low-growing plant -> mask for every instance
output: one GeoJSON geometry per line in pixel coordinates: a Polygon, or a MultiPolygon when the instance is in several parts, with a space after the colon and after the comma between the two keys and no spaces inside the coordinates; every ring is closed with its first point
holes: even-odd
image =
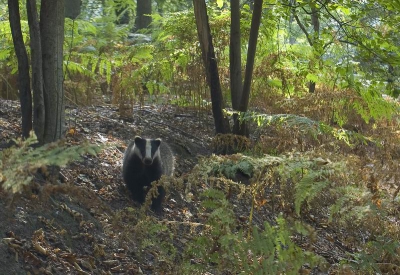
{"type": "Polygon", "coordinates": [[[207,271],[214,270],[220,273],[267,274],[298,274],[306,262],[308,266],[315,267],[322,259],[312,253],[313,252],[302,251],[291,239],[293,231],[282,216],[277,217],[276,224],[263,223],[263,229],[253,225],[249,237],[242,229],[238,231],[235,216],[232,210],[232,205],[227,201],[223,192],[215,189],[207,189],[202,195],[203,200],[202,205],[209,214],[206,222],[207,226],[200,236],[196,237],[190,244],[186,253],[183,268],[187,274],[191,272],[199,273],[207,271]]]}
{"type": "Polygon", "coordinates": [[[35,148],[32,146],[38,143],[36,136],[32,133],[28,139],[24,140],[20,139],[14,140],[16,146],[0,151],[0,181],[2,188],[13,193],[22,191],[23,187],[29,185],[34,177],[35,173],[40,169],[45,173],[48,166],[64,166],[71,161],[79,159],[84,154],[89,154],[96,155],[100,150],[99,146],[91,144],[85,144],[77,146],[72,146],[68,147],[62,140],[35,148]]]}

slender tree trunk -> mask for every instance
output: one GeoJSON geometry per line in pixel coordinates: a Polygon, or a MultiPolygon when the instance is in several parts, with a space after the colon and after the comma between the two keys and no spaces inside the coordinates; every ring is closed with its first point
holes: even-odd
{"type": "Polygon", "coordinates": [[[135,23],[135,31],[142,29],[148,28],[152,22],[152,18],[149,16],[152,12],[151,0],[137,0],[137,6],[136,11],[137,11],[135,23]]]}
{"type": "Polygon", "coordinates": [[[223,100],[219,76],[218,67],[213,46],[209,23],[207,14],[206,5],[204,0],[193,0],[194,10],[198,35],[202,54],[203,61],[205,68],[207,81],[209,85],[210,89],[214,121],[216,129],[216,133],[220,133],[224,134],[230,132],[229,124],[226,118],[224,118],[223,111],[223,100]]]}
{"type": "Polygon", "coordinates": [[[30,34],[31,59],[32,73],[33,104],[33,124],[34,130],[40,144],[44,144],[45,113],[44,99],[43,90],[43,82],[42,59],[42,53],[40,35],[40,30],[36,5],[36,0],[27,0],[26,4],[30,34]]]}
{"type": "MultiPolygon", "coordinates": [[[[257,44],[259,30],[261,19],[262,8],[263,0],[254,0],[254,7],[252,17],[247,57],[246,64],[245,75],[241,100],[240,102],[239,111],[246,112],[248,108],[249,99],[251,87],[252,77],[257,44]]],[[[248,136],[248,128],[246,124],[243,124],[238,130],[237,128],[238,134],[248,136]]]]}
{"type": "Polygon", "coordinates": [[[18,86],[19,90],[20,100],[22,119],[22,137],[29,137],[29,134],[32,129],[32,97],[30,87],[29,64],[28,58],[22,35],[21,29],[19,7],[18,0],[8,0],[9,18],[13,41],[16,54],[18,62],[18,86]]]}
{"type": "Polygon", "coordinates": [[[243,88],[242,79],[241,56],[241,43],[240,20],[240,11],[239,0],[231,0],[231,21],[230,44],[230,84],[231,92],[232,108],[235,110],[239,110],[242,94],[243,88]]]}
{"type": "MultiPolygon", "coordinates": [[[[296,40],[296,38],[293,32],[292,31],[292,24],[294,20],[294,15],[292,11],[289,16],[289,44],[291,45],[295,44],[296,40]]],[[[296,4],[296,0],[289,0],[289,6],[295,6],[296,4]]]]}
{"type": "Polygon", "coordinates": [[[41,0],[40,27],[42,51],[43,68],[44,92],[44,99],[46,112],[44,138],[45,143],[51,142],[61,138],[64,132],[64,102],[63,79],[63,52],[64,30],[64,0],[41,0]]]}
{"type": "Polygon", "coordinates": [[[253,10],[251,26],[250,33],[247,58],[246,63],[245,75],[243,87],[243,91],[241,103],[240,107],[240,111],[245,112],[247,111],[249,100],[253,70],[256,51],[259,29],[261,20],[261,16],[263,0],[254,0],[254,10],[253,10]]]}
{"type": "Polygon", "coordinates": [[[230,81],[231,95],[232,107],[234,111],[233,118],[233,134],[244,134],[244,130],[246,126],[244,121],[239,121],[239,116],[238,112],[240,108],[240,103],[242,96],[243,89],[242,78],[241,53],[241,43],[240,20],[240,5],[239,0],[231,0],[231,17],[230,40],[230,81]]]}
{"type": "MultiPolygon", "coordinates": [[[[317,9],[315,5],[317,4],[315,2],[311,2],[310,4],[311,8],[311,20],[313,27],[313,32],[314,30],[312,41],[313,41],[313,45],[315,45],[315,42],[319,39],[320,27],[319,18],[319,14],[317,9]]],[[[310,81],[309,86],[309,93],[314,93],[315,91],[316,84],[314,81],[310,81]]]]}

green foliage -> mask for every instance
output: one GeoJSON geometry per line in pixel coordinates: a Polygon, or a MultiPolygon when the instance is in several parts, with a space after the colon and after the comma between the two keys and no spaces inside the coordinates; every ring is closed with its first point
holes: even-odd
{"type": "Polygon", "coordinates": [[[305,202],[309,203],[316,199],[326,189],[334,185],[330,180],[332,176],[341,172],[344,168],[344,163],[340,162],[333,162],[319,157],[315,158],[311,158],[300,154],[292,154],[288,156],[272,156],[266,155],[262,157],[245,156],[240,154],[229,156],[214,156],[203,163],[203,171],[214,176],[223,176],[235,181],[238,171],[252,179],[252,185],[256,188],[260,188],[256,185],[270,184],[259,180],[269,174],[275,178],[279,175],[281,181],[290,181],[295,183],[294,194],[294,201],[295,211],[299,216],[301,207],[305,202]],[[274,175],[276,171],[278,174],[274,175]]]}
{"type": "Polygon", "coordinates": [[[383,271],[389,274],[397,274],[400,270],[400,262],[398,258],[398,252],[400,248],[400,242],[384,236],[379,236],[376,241],[372,241],[368,242],[365,250],[354,254],[354,261],[351,263],[355,269],[366,274],[372,274],[373,271],[379,273],[383,271]],[[396,264],[391,264],[387,262],[393,262],[396,264]],[[383,257],[386,261],[382,262],[383,257]]]}
{"type": "Polygon", "coordinates": [[[80,146],[67,147],[61,141],[44,145],[33,150],[32,145],[37,143],[37,139],[33,134],[26,141],[18,140],[14,141],[18,146],[7,149],[0,152],[0,180],[4,189],[12,192],[13,193],[19,192],[26,186],[30,184],[36,172],[40,169],[46,172],[46,167],[51,165],[60,166],[64,166],[71,161],[79,159],[81,155],[86,154],[96,155],[101,148],[96,145],[85,144],[80,146]]]}
{"type": "Polygon", "coordinates": [[[370,85],[366,91],[360,91],[360,95],[363,101],[354,101],[354,108],[361,116],[367,123],[372,119],[376,120],[384,118],[390,120],[393,116],[397,110],[396,111],[396,106],[392,103],[384,99],[378,91],[380,90],[379,87],[383,87],[381,83],[377,83],[375,82],[370,85]]]}
{"type": "MultiPolygon", "coordinates": [[[[285,206],[279,210],[289,214],[289,220],[319,216],[322,223],[345,231],[347,236],[351,235],[360,251],[343,259],[343,263],[349,262],[354,270],[367,274],[378,272],[398,270],[399,263],[397,254],[400,249],[398,239],[399,230],[392,223],[396,216],[398,204],[385,192],[372,191],[373,179],[365,182],[360,178],[359,164],[354,157],[321,156],[316,152],[305,152],[301,153],[289,153],[275,157],[266,155],[262,157],[246,156],[240,154],[227,156],[213,156],[200,162],[196,170],[195,178],[201,182],[206,182],[209,187],[203,194],[202,205],[210,212],[207,230],[196,240],[189,257],[197,257],[196,266],[186,267],[190,270],[209,271],[213,264],[219,272],[227,270],[231,272],[240,271],[250,274],[276,274],[287,268],[279,259],[293,262],[293,275],[304,262],[278,256],[287,251],[278,244],[288,244],[284,240],[290,235],[281,222],[281,217],[277,217],[278,227],[269,227],[270,224],[265,224],[263,229],[252,229],[251,234],[246,236],[246,232],[235,220],[230,226],[234,209],[226,200],[236,194],[238,199],[244,200],[250,196],[256,207],[253,215],[257,215],[257,210],[267,202],[267,209],[285,206]],[[238,170],[250,177],[250,184],[237,186],[235,177],[238,170]],[[268,264],[264,265],[259,262],[264,261],[275,260],[276,271],[268,264]],[[230,182],[223,180],[224,177],[230,178],[230,182]],[[253,255],[258,262],[250,260],[253,255]],[[263,251],[257,244],[262,244],[263,251]],[[370,241],[365,242],[366,235],[370,241]],[[278,259],[274,258],[270,255],[276,255],[278,259]],[[263,239],[264,233],[268,238],[263,239]],[[272,190],[272,194],[266,190],[272,190]],[[274,241],[275,237],[280,241],[274,241]],[[376,264],[385,262],[388,264],[376,264]]],[[[313,239],[311,230],[295,225],[296,231],[313,239]]],[[[292,255],[301,258],[293,247],[292,255]]]]}
{"type": "Polygon", "coordinates": [[[264,127],[273,125],[276,126],[283,127],[294,130],[299,133],[305,136],[309,135],[315,139],[322,135],[328,135],[344,142],[351,147],[358,144],[365,144],[372,141],[370,139],[356,132],[340,128],[339,129],[326,124],[323,122],[318,122],[307,117],[290,114],[274,114],[270,115],[253,112],[246,112],[241,115],[241,119],[256,122],[259,127],[264,127]]]}
{"type": "Polygon", "coordinates": [[[294,154],[283,162],[279,168],[279,173],[282,177],[283,180],[290,180],[296,183],[295,187],[294,202],[296,214],[300,215],[300,211],[301,207],[304,202],[310,202],[318,197],[323,191],[325,188],[332,187],[333,183],[329,180],[334,174],[339,173],[344,169],[344,163],[338,162],[331,162],[328,160],[320,158],[309,159],[304,156],[294,154]]]}
{"type": "Polygon", "coordinates": [[[223,192],[213,189],[208,189],[202,195],[203,199],[202,204],[210,213],[206,224],[207,228],[199,237],[195,237],[193,243],[190,244],[185,259],[193,259],[194,256],[197,264],[185,264],[184,267],[185,272],[204,272],[214,268],[219,273],[270,274],[278,274],[283,272],[286,274],[298,274],[302,266],[306,263],[310,266],[315,266],[322,261],[311,252],[303,252],[300,248],[295,245],[291,239],[292,231],[283,217],[279,216],[276,221],[276,225],[271,225],[265,221],[263,230],[254,226],[248,239],[242,230],[236,231],[236,225],[231,205],[227,201],[223,192]]]}
{"type": "MultiPolygon", "coordinates": [[[[148,43],[137,43],[133,45],[128,36],[130,30],[128,26],[116,26],[111,17],[97,18],[95,22],[89,22],[81,20],[70,20],[66,19],[66,37],[65,39],[67,52],[65,57],[64,68],[67,77],[66,86],[67,94],[72,96],[68,96],[68,98],[80,103],[84,102],[91,103],[91,99],[100,96],[99,92],[101,87],[102,94],[113,98],[114,103],[119,103],[132,102],[133,96],[142,93],[142,84],[146,84],[146,80],[148,75],[148,64],[153,58],[154,47],[148,43]],[[112,94],[107,94],[108,90],[112,88],[112,94]],[[82,102],[81,97],[87,99],[82,102]],[[74,84],[79,81],[79,85],[74,84]]],[[[107,10],[107,12],[115,13],[115,9],[107,10]]],[[[153,87],[148,87],[151,92],[153,87]]]]}
{"type": "Polygon", "coordinates": [[[174,235],[170,228],[164,224],[158,223],[151,219],[145,218],[140,222],[136,225],[134,230],[138,232],[142,232],[142,238],[139,243],[140,243],[141,249],[153,248],[155,247],[161,251],[159,260],[160,262],[169,260],[174,259],[177,255],[177,248],[173,244],[174,235]]]}

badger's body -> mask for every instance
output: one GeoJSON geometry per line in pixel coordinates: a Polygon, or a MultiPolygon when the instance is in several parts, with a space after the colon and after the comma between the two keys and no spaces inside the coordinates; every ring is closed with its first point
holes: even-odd
{"type": "MultiPolygon", "coordinates": [[[[152,182],[160,179],[162,175],[172,175],[174,168],[174,158],[171,150],[167,144],[161,141],[161,139],[146,139],[137,136],[129,145],[124,155],[123,166],[123,179],[131,193],[134,200],[140,203],[145,201],[146,194],[152,182]]],[[[164,187],[158,186],[158,197],[152,199],[152,206],[153,211],[160,212],[163,199],[165,195],[164,187]]]]}

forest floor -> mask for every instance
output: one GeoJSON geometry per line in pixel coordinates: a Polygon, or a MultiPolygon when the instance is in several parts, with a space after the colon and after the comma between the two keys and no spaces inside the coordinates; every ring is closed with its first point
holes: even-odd
{"type": "MultiPolygon", "coordinates": [[[[105,147],[97,156],[86,156],[80,161],[73,162],[60,170],[60,180],[51,184],[41,177],[36,177],[30,190],[13,196],[0,189],[0,274],[168,274],[174,268],[165,266],[172,264],[159,258],[158,252],[151,249],[143,249],[134,241],[141,235],[131,236],[129,230],[137,230],[143,217],[136,209],[140,208],[131,199],[121,177],[121,170],[123,153],[129,141],[136,135],[147,137],[160,137],[170,145],[176,156],[175,178],[187,175],[198,162],[199,157],[211,155],[211,142],[214,130],[212,114],[167,106],[145,106],[134,110],[133,118],[128,121],[120,119],[117,108],[109,106],[67,108],[68,144],[79,144],[86,140],[105,147]]],[[[203,215],[195,198],[191,201],[187,201],[177,192],[170,192],[163,206],[163,214],[157,215],[146,209],[144,214],[166,224],[181,223],[201,223],[203,215]]],[[[310,217],[309,223],[318,231],[317,239],[312,245],[315,253],[325,258],[330,265],[334,265],[355,249],[347,246],[340,240],[345,236],[333,228],[315,224],[310,217]]],[[[0,150],[6,146],[7,141],[18,136],[20,132],[20,116],[18,102],[0,100],[0,150]]],[[[172,240],[178,252],[191,237],[192,231],[184,228],[176,230],[172,240]]],[[[273,222],[277,214],[269,212],[266,208],[254,214],[253,222],[261,225],[265,221],[273,222]]],[[[247,220],[251,207],[240,202],[234,202],[238,215],[238,220],[247,220]]],[[[309,246],[305,240],[299,239],[295,242],[301,247],[309,246]]],[[[313,274],[329,274],[326,270],[313,272],[313,274]]]]}
{"type": "MultiPolygon", "coordinates": [[[[200,156],[210,155],[209,143],[213,135],[213,121],[210,115],[186,110],[182,113],[170,107],[145,106],[136,109],[130,122],[120,120],[117,108],[100,106],[83,108],[67,108],[66,120],[71,134],[67,139],[72,146],[86,140],[106,147],[97,157],[87,156],[81,161],[72,163],[61,170],[63,185],[41,191],[29,192],[12,196],[0,189],[0,231],[5,241],[0,244],[0,274],[44,274],[82,274],[77,265],[81,266],[91,274],[105,274],[109,272],[125,274],[138,274],[139,266],[146,274],[146,263],[141,264],[133,257],[125,254],[128,250],[114,244],[110,245],[110,235],[119,235],[110,228],[108,237],[104,230],[112,221],[105,221],[105,216],[113,217],[119,210],[138,206],[130,199],[128,191],[123,182],[121,173],[123,153],[130,140],[137,135],[144,137],[159,137],[169,144],[176,156],[175,173],[177,177],[191,170],[200,156]],[[33,243],[37,243],[39,237],[43,250],[34,247],[33,243]],[[102,263],[98,262],[97,257],[103,258],[102,263]]],[[[0,147],[7,147],[9,140],[18,138],[20,131],[20,110],[18,101],[0,101],[0,147]]],[[[174,216],[183,215],[176,202],[167,201],[164,207],[164,214],[157,218],[174,221],[174,216]]],[[[35,178],[36,185],[44,186],[43,179],[35,178]]],[[[148,214],[156,216],[148,210],[148,214]]]]}

